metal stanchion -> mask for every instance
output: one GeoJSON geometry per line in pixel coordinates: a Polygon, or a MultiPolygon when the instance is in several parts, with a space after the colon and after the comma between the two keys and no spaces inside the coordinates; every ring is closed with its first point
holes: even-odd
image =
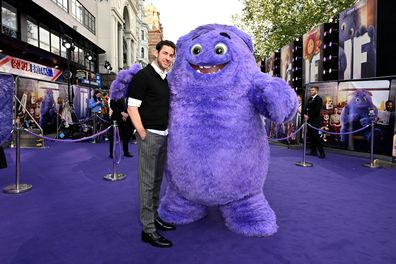
{"type": "Polygon", "coordinates": [[[3,191],[5,193],[12,194],[16,194],[28,191],[32,188],[32,184],[21,184],[19,183],[20,175],[20,129],[18,123],[15,129],[16,137],[15,142],[16,140],[16,184],[10,185],[4,188],[3,191]]]}
{"type": "Polygon", "coordinates": [[[303,149],[303,161],[299,162],[296,163],[297,166],[306,167],[312,167],[313,165],[312,163],[306,162],[306,147],[307,131],[307,122],[305,121],[303,125],[304,136],[303,149]]]}
{"type": "MultiPolygon", "coordinates": [[[[97,134],[96,133],[97,125],[97,114],[98,113],[94,112],[93,125],[93,135],[97,134]]],[[[92,142],[93,143],[97,143],[97,140],[95,136],[92,142]]]]}
{"type": "Polygon", "coordinates": [[[117,181],[122,180],[126,178],[126,175],[121,173],[117,173],[116,170],[116,163],[115,158],[116,160],[116,155],[114,155],[114,151],[116,147],[116,143],[120,144],[120,140],[118,136],[117,138],[118,132],[118,128],[117,121],[114,120],[113,123],[113,139],[112,139],[114,143],[113,146],[113,172],[104,176],[104,179],[110,181],[117,181]]]}
{"type": "Polygon", "coordinates": [[[363,164],[363,166],[371,168],[378,168],[381,166],[377,164],[375,164],[374,155],[374,124],[374,120],[372,120],[371,125],[371,132],[370,149],[370,163],[367,163],[363,164]]]}

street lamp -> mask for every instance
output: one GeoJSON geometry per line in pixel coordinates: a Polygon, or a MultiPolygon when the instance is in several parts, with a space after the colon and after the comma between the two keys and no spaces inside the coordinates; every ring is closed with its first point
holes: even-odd
{"type": "Polygon", "coordinates": [[[68,98],[69,104],[72,108],[73,104],[71,96],[70,80],[72,76],[70,69],[71,52],[74,51],[75,47],[73,43],[73,39],[69,36],[67,35],[63,35],[62,38],[62,45],[66,48],[67,56],[67,69],[63,74],[64,78],[67,79],[68,83],[68,98]]]}

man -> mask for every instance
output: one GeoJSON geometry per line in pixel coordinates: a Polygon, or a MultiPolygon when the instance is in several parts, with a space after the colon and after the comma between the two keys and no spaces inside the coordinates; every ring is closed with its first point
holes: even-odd
{"type": "Polygon", "coordinates": [[[176,46],[172,41],[163,40],[156,45],[155,60],[150,64],[136,74],[129,87],[128,96],[128,113],[137,132],[138,156],[139,193],[140,201],[140,218],[143,228],[141,236],[142,241],[157,247],[171,247],[172,243],[157,232],[157,229],[162,230],[175,230],[174,226],[161,220],[157,212],[159,201],[160,188],[164,171],[165,161],[166,161],[169,108],[170,93],[166,75],[167,70],[171,67],[174,59],[176,46]]]}
{"type": "MultiPolygon", "coordinates": [[[[112,109],[112,113],[110,118],[112,121],[116,120],[119,128],[119,132],[123,147],[123,152],[125,157],[134,157],[129,151],[129,142],[131,139],[133,132],[133,126],[127,112],[127,104],[124,96],[117,100],[111,100],[110,107],[112,109]]],[[[113,139],[114,141],[113,129],[110,129],[109,154],[109,156],[112,160],[113,156],[113,139]]]]}
{"type": "MultiPolygon", "coordinates": [[[[323,105],[322,98],[318,94],[319,87],[315,86],[310,87],[310,94],[311,96],[307,103],[304,117],[307,122],[311,125],[316,128],[321,128],[321,119],[320,112],[323,105]]],[[[318,131],[308,126],[308,137],[310,138],[311,146],[311,150],[310,155],[317,156],[317,149],[319,152],[319,158],[325,158],[325,154],[320,136],[318,131]]]]}

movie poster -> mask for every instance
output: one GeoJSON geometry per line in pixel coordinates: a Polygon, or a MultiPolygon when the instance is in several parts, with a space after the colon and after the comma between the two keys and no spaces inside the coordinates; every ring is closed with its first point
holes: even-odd
{"type": "Polygon", "coordinates": [[[293,75],[292,74],[292,69],[293,49],[293,44],[291,43],[281,48],[281,62],[280,75],[283,80],[292,87],[293,83],[292,82],[293,75]]]}
{"type": "Polygon", "coordinates": [[[0,146],[5,142],[10,139],[12,128],[12,122],[13,118],[12,109],[13,108],[14,80],[12,75],[4,74],[0,74],[0,125],[1,123],[0,130],[0,146]]]}
{"type": "Polygon", "coordinates": [[[323,32],[324,28],[323,24],[316,27],[309,32],[303,35],[303,83],[305,84],[307,83],[321,81],[323,73],[323,32]]]}
{"type": "Polygon", "coordinates": [[[76,85],[73,85],[74,97],[73,103],[76,116],[79,119],[83,119],[88,117],[89,115],[88,101],[89,101],[90,88],[76,85]]]}
{"type": "Polygon", "coordinates": [[[339,80],[346,80],[366,78],[376,76],[376,27],[377,29],[376,20],[377,20],[376,13],[377,4],[376,0],[361,0],[353,6],[340,13],[339,18],[339,59],[338,63],[339,73],[339,80]]]}
{"type": "Polygon", "coordinates": [[[342,146],[350,150],[354,150],[366,152],[370,152],[370,146],[371,138],[374,138],[374,153],[386,155],[390,156],[392,151],[392,137],[394,129],[394,109],[386,108],[387,102],[391,99],[390,86],[390,80],[373,80],[371,81],[356,81],[340,82],[337,98],[337,103],[345,106],[341,113],[341,133],[347,133],[359,130],[375,121],[374,131],[371,130],[371,126],[359,132],[347,135],[341,135],[341,142],[342,146]]]}
{"type": "Polygon", "coordinates": [[[66,90],[64,88],[60,89],[59,84],[51,82],[25,78],[18,78],[17,85],[17,96],[18,100],[16,104],[16,120],[23,128],[41,128],[45,134],[55,133],[62,122],[62,112],[64,108],[67,96],[66,90]]]}
{"type": "Polygon", "coordinates": [[[385,104],[385,110],[389,112],[389,133],[390,137],[389,141],[392,145],[392,155],[394,159],[395,162],[396,160],[396,124],[395,120],[396,116],[396,105],[395,107],[396,99],[396,79],[391,80],[391,86],[389,99],[385,104]],[[393,127],[393,132],[392,130],[393,127]]]}
{"type": "Polygon", "coordinates": [[[274,76],[274,69],[275,57],[275,53],[272,53],[270,57],[266,58],[265,63],[265,72],[268,74],[272,76],[274,76]]]}

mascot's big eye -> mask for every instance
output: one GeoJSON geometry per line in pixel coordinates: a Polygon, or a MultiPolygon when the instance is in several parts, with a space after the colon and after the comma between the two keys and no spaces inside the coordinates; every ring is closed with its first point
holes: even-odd
{"type": "Polygon", "coordinates": [[[191,49],[191,54],[193,55],[197,55],[201,53],[202,51],[202,46],[199,44],[195,44],[191,49]]]}
{"type": "Polygon", "coordinates": [[[360,102],[360,98],[356,98],[356,102],[360,102]]]}
{"type": "Polygon", "coordinates": [[[363,101],[367,101],[366,97],[363,97],[363,101]]]}
{"type": "Polygon", "coordinates": [[[342,23],[341,28],[342,31],[345,31],[346,29],[346,23],[344,23],[346,22],[342,23]]]}
{"type": "Polygon", "coordinates": [[[352,36],[354,36],[354,30],[352,27],[349,31],[349,35],[352,36]]]}
{"type": "Polygon", "coordinates": [[[218,55],[224,55],[227,51],[228,50],[226,45],[223,43],[218,43],[217,45],[216,43],[215,49],[215,53],[218,55]]]}

